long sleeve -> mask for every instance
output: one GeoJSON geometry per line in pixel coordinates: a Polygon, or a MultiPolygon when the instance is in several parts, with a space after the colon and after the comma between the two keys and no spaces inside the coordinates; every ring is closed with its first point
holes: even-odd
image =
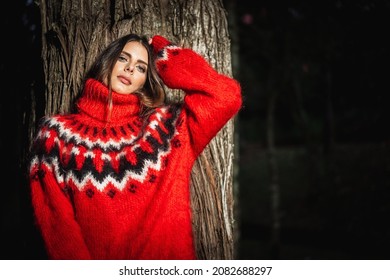
{"type": "Polygon", "coordinates": [[[107,99],[110,93],[108,87],[96,80],[89,78],[77,105],[78,111],[72,114],[58,115],[43,119],[32,149],[32,159],[30,167],[31,192],[37,225],[45,241],[48,253],[52,259],[132,260],[195,259],[196,255],[193,236],[189,185],[191,170],[194,160],[194,150],[188,130],[187,120],[189,111],[180,105],[169,105],[156,108],[148,117],[148,123],[143,123],[140,117],[140,99],[135,95],[126,95],[112,92],[113,108],[109,124],[106,121],[105,110],[107,106],[107,99]]]}
{"type": "Polygon", "coordinates": [[[184,110],[186,113],[188,129],[194,150],[195,157],[199,154],[209,142],[228,121],[238,112],[242,105],[241,88],[239,83],[234,79],[219,73],[209,65],[205,59],[191,49],[181,48],[172,44],[163,37],[157,35],[152,38],[152,44],[156,57],[156,65],[160,76],[166,85],[171,88],[184,90],[186,94],[184,101],[184,110]]]}
{"type": "Polygon", "coordinates": [[[71,196],[71,191],[65,188],[61,173],[62,173],[59,161],[59,141],[55,134],[51,131],[41,128],[33,145],[32,158],[30,165],[30,187],[32,203],[36,223],[43,237],[48,254],[50,259],[90,259],[90,255],[87,247],[85,243],[79,226],[75,219],[75,215],[70,198],[71,196]]]}

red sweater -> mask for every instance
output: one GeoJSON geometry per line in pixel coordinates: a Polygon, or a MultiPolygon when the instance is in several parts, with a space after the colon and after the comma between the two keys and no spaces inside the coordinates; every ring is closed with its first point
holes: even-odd
{"type": "Polygon", "coordinates": [[[113,93],[113,109],[110,123],[105,123],[108,90],[106,86],[95,80],[87,80],[82,97],[78,101],[78,112],[74,114],[53,116],[42,119],[38,133],[33,144],[30,176],[32,201],[37,225],[41,231],[50,259],[196,259],[193,241],[189,186],[191,169],[197,157],[216,134],[238,111],[241,105],[241,93],[239,84],[234,80],[215,71],[197,54],[190,50],[170,46],[164,38],[156,36],[153,45],[156,52],[161,51],[157,64],[160,75],[168,86],[186,90],[185,102],[182,106],[172,105],[159,108],[150,116],[145,127],[139,116],[140,104],[136,96],[113,93]],[[171,57],[171,50],[176,53],[171,57]]]}

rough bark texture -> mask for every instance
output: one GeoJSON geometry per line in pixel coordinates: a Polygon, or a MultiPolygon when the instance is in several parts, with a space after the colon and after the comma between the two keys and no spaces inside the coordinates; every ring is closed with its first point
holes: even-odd
{"type": "MultiPolygon", "coordinates": [[[[190,47],[205,57],[218,71],[231,75],[231,57],[226,12],[221,1],[215,0],[122,0],[118,1],[90,0],[43,0],[39,1],[42,23],[42,56],[44,65],[45,85],[45,92],[35,98],[36,103],[45,102],[45,115],[69,111],[79,91],[83,75],[98,53],[112,40],[128,33],[144,34],[150,37],[156,34],[162,35],[184,47],[190,47]]],[[[232,119],[208,146],[194,165],[191,184],[192,191],[193,227],[195,236],[198,259],[233,259],[233,229],[234,225],[233,206],[233,121],[232,119]]],[[[171,98],[177,99],[181,97],[181,92],[171,91],[171,98]]]]}

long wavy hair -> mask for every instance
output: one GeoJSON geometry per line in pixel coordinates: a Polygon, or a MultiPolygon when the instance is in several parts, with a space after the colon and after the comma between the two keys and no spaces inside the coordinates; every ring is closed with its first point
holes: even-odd
{"type": "Polygon", "coordinates": [[[133,93],[139,96],[141,104],[141,115],[147,116],[152,109],[164,104],[166,95],[164,85],[158,74],[154,61],[153,52],[146,36],[142,36],[135,34],[128,34],[113,41],[99,54],[85,76],[85,80],[92,78],[102,82],[106,80],[109,91],[108,100],[107,104],[108,108],[107,121],[109,121],[112,109],[112,94],[111,75],[114,67],[124,47],[128,42],[135,41],[140,43],[147,49],[148,57],[147,77],[143,88],[133,93]]]}

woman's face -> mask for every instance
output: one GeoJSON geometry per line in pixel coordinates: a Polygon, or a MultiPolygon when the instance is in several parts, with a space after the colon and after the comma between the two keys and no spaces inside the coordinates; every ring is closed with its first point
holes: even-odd
{"type": "Polygon", "coordinates": [[[135,41],[131,41],[126,44],[123,49],[114,67],[112,72],[111,79],[112,90],[118,93],[123,94],[130,94],[142,88],[146,81],[147,76],[148,58],[148,54],[146,48],[140,43],[135,41]]]}

